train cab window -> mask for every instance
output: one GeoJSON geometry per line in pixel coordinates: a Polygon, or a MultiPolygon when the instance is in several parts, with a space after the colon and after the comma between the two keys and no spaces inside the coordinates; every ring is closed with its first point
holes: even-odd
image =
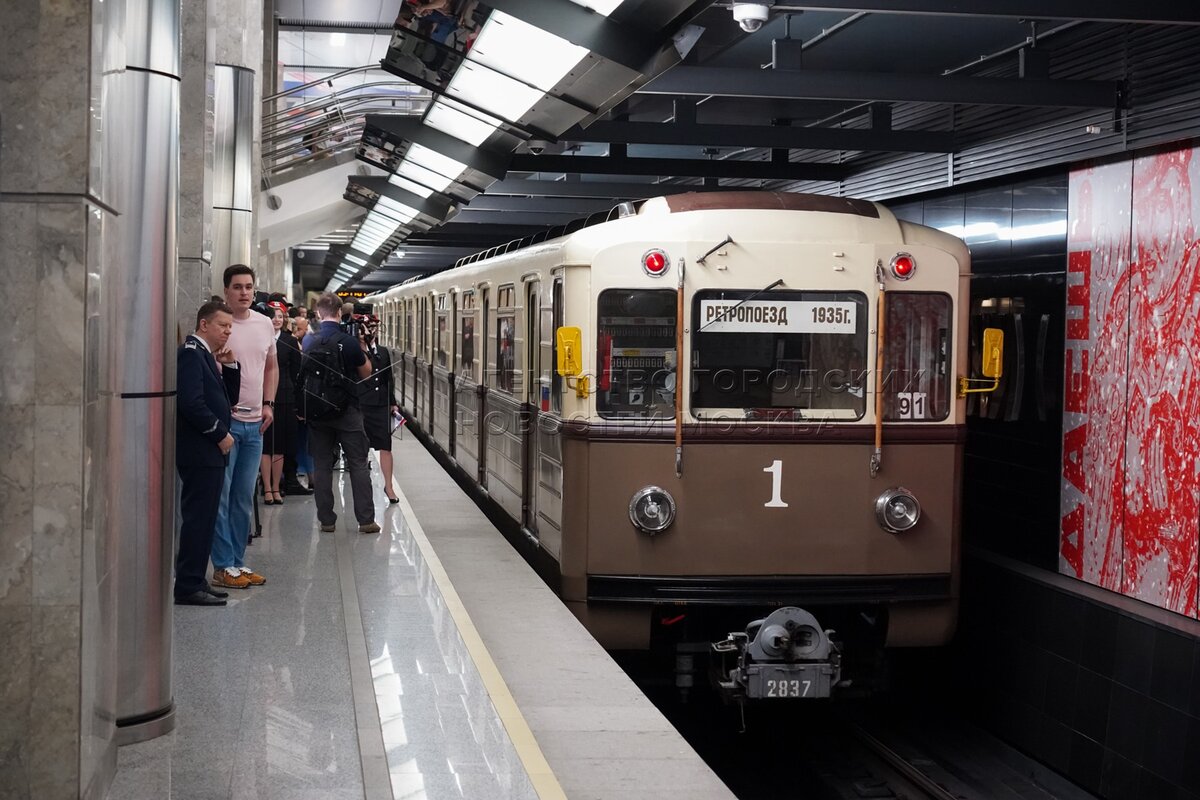
{"type": "Polygon", "coordinates": [[[950,412],[952,381],[950,370],[950,333],[953,316],[951,297],[941,293],[888,292],[886,298],[884,373],[884,419],[891,421],[937,421],[946,419],[950,412]]]}
{"type": "Polygon", "coordinates": [[[640,418],[673,419],[675,402],[676,332],[676,292],[671,290],[606,290],[600,294],[598,307],[597,350],[598,375],[597,388],[597,410],[603,418],[640,418]]]}
{"type": "Polygon", "coordinates": [[[692,304],[693,334],[691,397],[692,410],[697,417],[758,419],[776,422],[805,419],[857,420],[865,414],[868,361],[868,307],[865,295],[860,292],[723,290],[698,291],[692,304]]]}

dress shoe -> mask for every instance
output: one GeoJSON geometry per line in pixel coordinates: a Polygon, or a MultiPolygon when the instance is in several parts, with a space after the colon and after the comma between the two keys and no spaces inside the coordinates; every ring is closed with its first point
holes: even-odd
{"type": "Polygon", "coordinates": [[[377,533],[381,531],[380,525],[376,522],[373,521],[369,523],[361,524],[358,529],[360,533],[377,533]]]}
{"type": "Polygon", "coordinates": [[[220,598],[228,598],[229,594],[230,593],[216,589],[211,586],[201,590],[213,597],[220,598]]]}
{"type": "Polygon", "coordinates": [[[227,606],[226,599],[212,596],[207,591],[197,591],[191,594],[179,597],[175,597],[174,604],[179,605],[208,606],[227,606]]]}
{"type": "Polygon", "coordinates": [[[285,484],[284,488],[287,494],[300,496],[301,495],[309,495],[313,494],[313,490],[304,486],[298,482],[285,484]]]}

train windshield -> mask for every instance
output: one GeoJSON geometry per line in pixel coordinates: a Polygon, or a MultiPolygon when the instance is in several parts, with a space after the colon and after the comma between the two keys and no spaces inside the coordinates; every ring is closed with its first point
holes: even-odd
{"type": "Polygon", "coordinates": [[[631,290],[618,289],[601,292],[598,304],[597,362],[599,366],[597,404],[599,414],[606,418],[673,419],[675,399],[676,335],[676,292],[672,290],[631,290]]]}
{"type": "Polygon", "coordinates": [[[691,387],[691,406],[696,417],[759,419],[778,422],[799,419],[857,420],[865,414],[868,367],[868,307],[865,295],[858,292],[802,291],[706,290],[697,292],[692,303],[693,337],[691,387]]]}

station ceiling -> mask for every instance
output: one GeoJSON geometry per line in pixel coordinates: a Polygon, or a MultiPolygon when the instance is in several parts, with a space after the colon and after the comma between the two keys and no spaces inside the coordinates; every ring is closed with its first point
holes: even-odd
{"type": "MultiPolygon", "coordinates": [[[[613,10],[607,23],[579,33],[608,61],[539,110],[535,123],[502,130],[479,150],[500,160],[477,159],[456,185],[425,200],[434,206],[367,257],[368,264],[344,281],[344,288],[370,291],[451,266],[460,257],[607,210],[620,201],[704,188],[755,187],[846,194],[857,178],[884,165],[941,164],[953,175],[956,156],[974,152],[993,135],[997,142],[1026,126],[1040,131],[1059,118],[1078,128],[1119,137],[1130,107],[1129,48],[1106,56],[1087,44],[1137,39],[1143,52],[1159,38],[1167,49],[1200,33],[1200,5],[1169,0],[1032,2],[1027,0],[835,0],[800,6],[768,2],[768,21],[751,33],[734,21],[733,3],[686,0],[626,0],[613,10]],[[652,75],[629,75],[639,44],[661,52],[652,75]],[[660,56],[677,44],[673,59],[660,56]]],[[[281,30],[391,32],[397,0],[277,0],[281,30]]],[[[568,0],[495,0],[486,4],[524,20],[544,19],[568,31],[580,8],[568,0]]],[[[310,251],[297,277],[310,289],[323,288],[337,269],[339,247],[310,251]]],[[[384,178],[352,177],[348,193],[395,195],[384,178]]],[[[857,194],[884,199],[890,192],[860,180],[857,194]]]]}

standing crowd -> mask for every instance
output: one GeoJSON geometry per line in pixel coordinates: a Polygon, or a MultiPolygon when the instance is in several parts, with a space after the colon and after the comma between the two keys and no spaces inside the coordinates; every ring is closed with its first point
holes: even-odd
{"type": "Polygon", "coordinates": [[[194,332],[179,347],[177,361],[176,463],[181,482],[181,524],[174,589],[176,605],[225,605],[229,590],[264,585],[267,579],[244,561],[254,514],[256,482],[266,505],[281,505],[285,496],[313,494],[321,532],[334,532],[337,526],[333,492],[333,470],[340,454],[351,482],[355,518],[360,533],[378,533],[368,463],[369,448],[378,450],[388,500],[399,502],[391,486],[391,426],[399,414],[389,351],[377,343],[378,319],[371,314],[344,314],[341,302],[334,294],[323,293],[312,310],[290,306],[282,295],[271,295],[265,306],[256,303],[255,274],[247,265],[232,265],[223,272],[224,299],[216,297],[199,308],[194,332]]]}

